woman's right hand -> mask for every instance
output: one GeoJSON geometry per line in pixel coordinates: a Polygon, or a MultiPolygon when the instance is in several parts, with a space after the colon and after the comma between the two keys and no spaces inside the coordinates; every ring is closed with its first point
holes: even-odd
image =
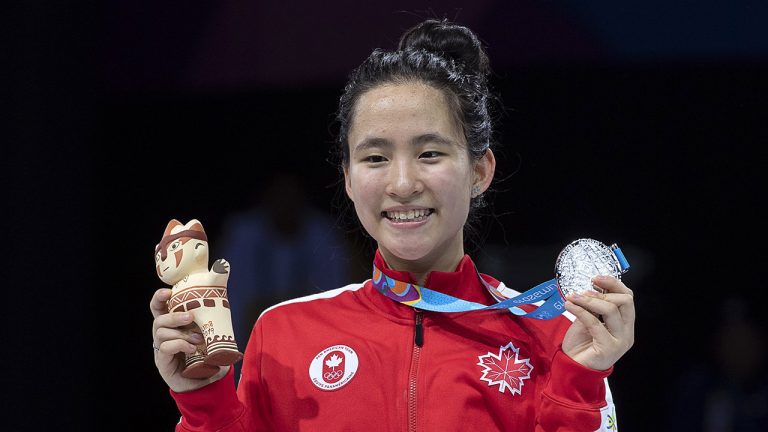
{"type": "Polygon", "coordinates": [[[201,388],[222,378],[229,371],[229,366],[220,368],[219,372],[211,378],[205,379],[198,379],[186,378],[181,375],[184,365],[184,354],[191,354],[195,352],[197,344],[203,343],[203,339],[193,322],[193,316],[191,312],[177,312],[169,313],[167,309],[167,301],[171,295],[172,289],[163,288],[156,291],[150,303],[150,308],[154,318],[152,332],[153,338],[155,363],[161,376],[170,388],[177,393],[186,392],[201,388]]]}

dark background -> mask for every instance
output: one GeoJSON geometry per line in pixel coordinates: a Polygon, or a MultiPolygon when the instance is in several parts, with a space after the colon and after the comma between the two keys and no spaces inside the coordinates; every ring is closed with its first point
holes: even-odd
{"type": "MultiPolygon", "coordinates": [[[[766,110],[768,83],[768,9],[762,1],[705,2],[511,1],[456,2],[351,2],[209,3],[129,1],[26,2],[10,11],[4,31],[9,42],[2,155],[8,294],[23,300],[5,308],[8,370],[3,381],[5,430],[169,430],[179,416],[152,362],[148,300],[160,284],[153,272],[152,251],[168,219],[202,219],[214,245],[228,214],[245,208],[275,172],[299,173],[314,207],[338,216],[338,170],[329,160],[333,112],[347,74],[375,47],[392,48],[402,31],[425,17],[446,16],[474,29],[486,43],[494,72],[491,82],[505,104],[498,123],[499,173],[490,216],[483,221],[484,246],[473,256],[510,285],[521,288],[550,277],[554,258],[565,243],[584,236],[621,244],[633,266],[625,281],[635,290],[638,315],[635,347],[618,363],[611,382],[623,431],[647,431],[682,423],[684,430],[700,430],[696,410],[681,410],[681,400],[692,399],[682,377],[695,370],[713,371],[712,381],[718,381],[717,334],[721,325],[741,316],[757,331],[754,347],[764,347],[766,321],[763,315],[766,110]]],[[[351,262],[350,278],[364,279],[372,247],[341,217],[339,230],[360,260],[351,262]]],[[[742,356],[736,343],[729,355],[742,356]]]]}

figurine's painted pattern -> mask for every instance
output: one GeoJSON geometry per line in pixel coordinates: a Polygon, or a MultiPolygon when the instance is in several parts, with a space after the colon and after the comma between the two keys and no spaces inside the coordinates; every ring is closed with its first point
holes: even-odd
{"type": "Polygon", "coordinates": [[[222,299],[221,305],[229,310],[229,304],[227,300],[227,292],[225,287],[203,287],[197,286],[186,288],[174,294],[168,303],[169,310],[173,312],[179,312],[191,310],[201,306],[211,307],[215,306],[216,299],[222,299]]]}

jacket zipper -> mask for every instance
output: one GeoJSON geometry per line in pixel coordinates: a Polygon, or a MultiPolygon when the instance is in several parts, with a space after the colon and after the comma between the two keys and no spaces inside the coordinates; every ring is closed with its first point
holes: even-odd
{"type": "Polygon", "coordinates": [[[417,428],[417,406],[416,402],[417,392],[417,377],[421,351],[424,343],[423,326],[423,312],[416,309],[415,322],[415,326],[414,341],[409,375],[408,394],[408,432],[416,432],[417,428]]]}

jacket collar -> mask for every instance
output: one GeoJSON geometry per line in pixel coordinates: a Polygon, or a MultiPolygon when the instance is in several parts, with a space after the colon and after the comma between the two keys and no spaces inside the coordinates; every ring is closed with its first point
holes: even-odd
{"type": "MultiPolygon", "coordinates": [[[[464,255],[453,272],[447,272],[433,271],[428,274],[425,282],[424,287],[465,300],[488,305],[496,302],[480,281],[475,265],[468,255],[464,255]]],[[[412,322],[415,313],[413,308],[399,303],[379,293],[368,280],[365,289],[365,295],[375,308],[388,315],[399,318],[405,318],[412,322]]],[[[390,269],[377,249],[374,259],[374,263],[383,273],[391,278],[405,282],[416,284],[413,273],[390,269]]],[[[487,275],[481,276],[492,285],[497,286],[499,282],[487,275]]]]}

